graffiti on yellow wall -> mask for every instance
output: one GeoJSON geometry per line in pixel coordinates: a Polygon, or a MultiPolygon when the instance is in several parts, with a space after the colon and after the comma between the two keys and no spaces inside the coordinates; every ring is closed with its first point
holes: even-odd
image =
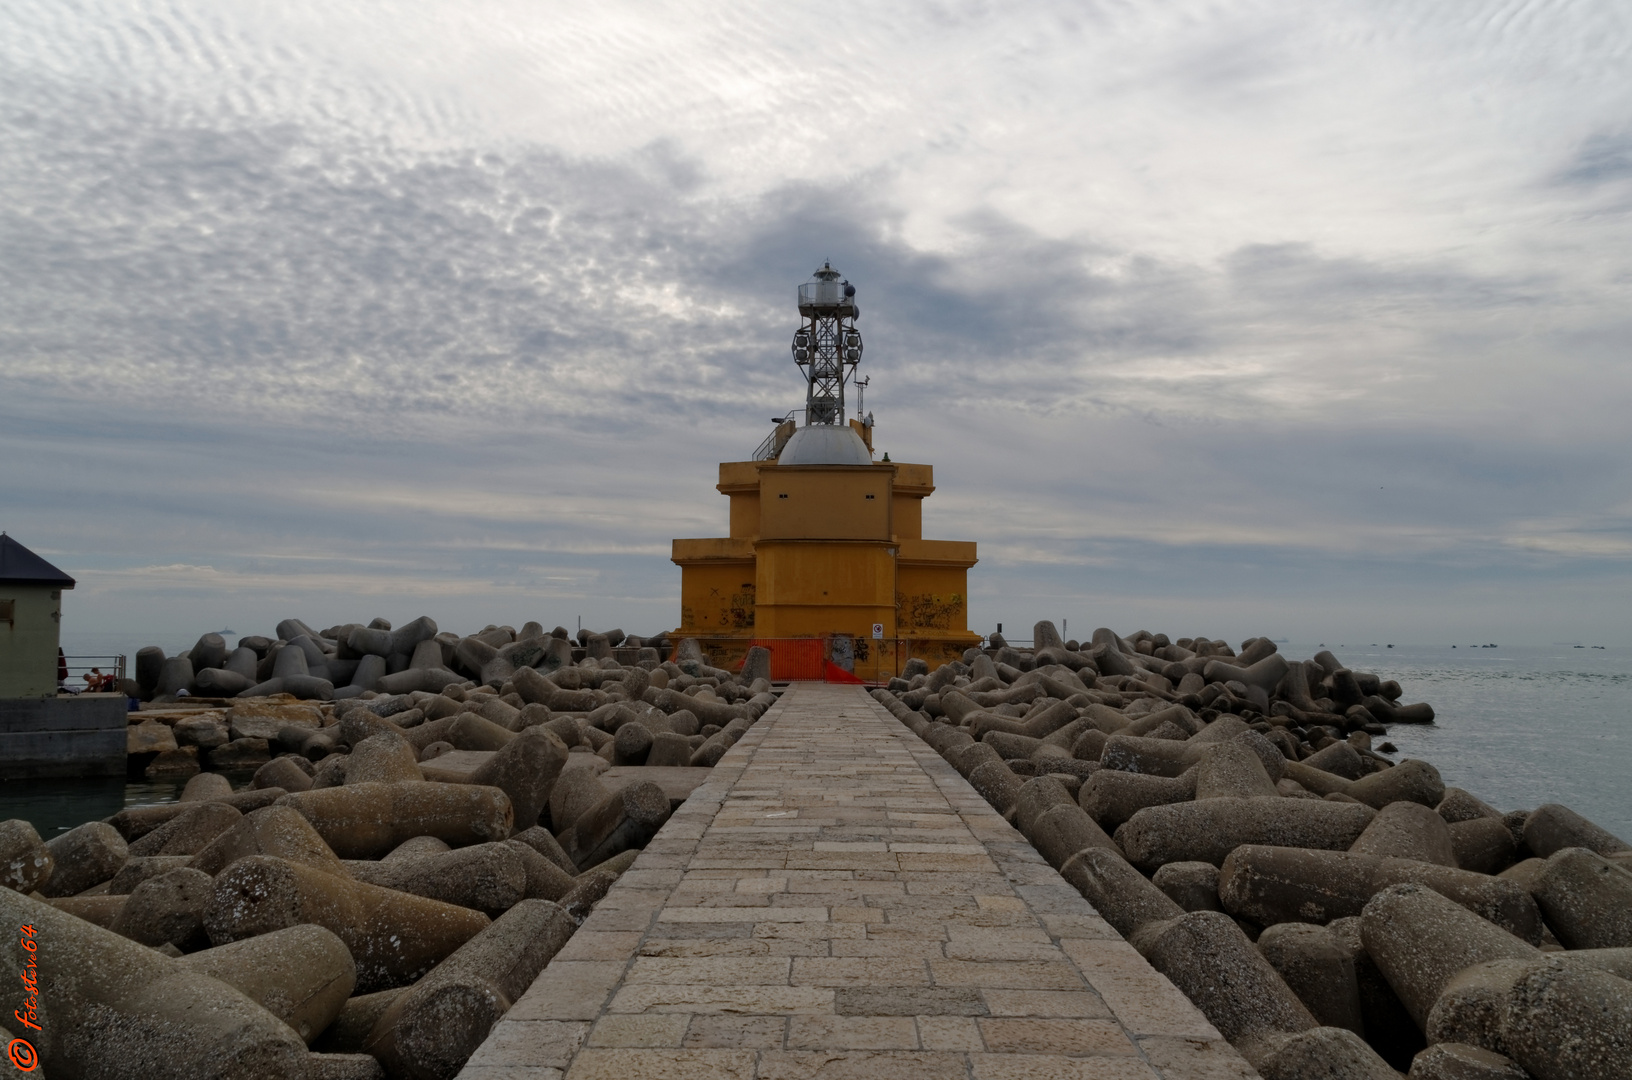
{"type": "Polygon", "coordinates": [[[898,629],[908,631],[915,629],[962,630],[966,625],[964,593],[907,595],[898,593],[896,600],[898,629]]]}

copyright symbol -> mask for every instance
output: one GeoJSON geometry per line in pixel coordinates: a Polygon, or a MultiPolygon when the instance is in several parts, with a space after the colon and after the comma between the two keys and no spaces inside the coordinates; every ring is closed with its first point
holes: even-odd
{"type": "Polygon", "coordinates": [[[26,1040],[19,1038],[14,1038],[8,1046],[7,1052],[9,1060],[18,1070],[26,1072],[34,1070],[38,1064],[38,1055],[34,1047],[26,1040]]]}

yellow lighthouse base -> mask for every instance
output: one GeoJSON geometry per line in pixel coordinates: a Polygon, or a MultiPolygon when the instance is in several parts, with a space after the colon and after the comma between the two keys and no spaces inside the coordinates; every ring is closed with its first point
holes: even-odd
{"type": "Polygon", "coordinates": [[[682,614],[677,636],[698,638],[717,666],[735,668],[751,645],[763,644],[773,652],[773,675],[816,678],[829,662],[868,682],[883,682],[898,674],[908,658],[921,657],[933,666],[958,657],[981,639],[967,630],[967,570],[977,562],[975,542],[922,539],[922,500],[934,492],[932,466],[901,463],[838,464],[827,461],[808,462],[791,440],[780,460],[721,463],[718,490],[730,499],[730,537],[673,540],[672,560],[682,569],[682,614]]]}

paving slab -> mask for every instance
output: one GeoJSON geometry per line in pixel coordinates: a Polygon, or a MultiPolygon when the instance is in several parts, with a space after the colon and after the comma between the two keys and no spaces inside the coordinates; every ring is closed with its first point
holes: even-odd
{"type": "Polygon", "coordinates": [[[1151,967],[937,754],[857,686],[796,683],[717,764],[482,1045],[460,1075],[468,1080],[727,1077],[755,1080],[910,1077],[1248,1080],[1257,1074],[1173,985],[1151,967]]]}

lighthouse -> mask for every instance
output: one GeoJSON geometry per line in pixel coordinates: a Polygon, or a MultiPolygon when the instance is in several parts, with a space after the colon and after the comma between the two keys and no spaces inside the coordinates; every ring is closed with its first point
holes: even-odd
{"type": "Polygon", "coordinates": [[[936,665],[980,642],[967,628],[967,572],[976,562],[975,542],[923,539],[922,502],[935,490],[932,465],[874,460],[873,417],[850,415],[851,396],[859,414],[866,380],[856,376],[862,356],[857,289],[827,262],[796,292],[800,324],[794,334],[791,354],[805,381],[805,405],[782,416],[749,460],[720,463],[717,490],[730,500],[728,537],[673,540],[672,561],[681,567],[682,611],[677,635],[698,638],[717,666],[734,666],[755,643],[771,649],[773,677],[812,677],[836,667],[866,682],[886,682],[912,656],[936,665]]]}

